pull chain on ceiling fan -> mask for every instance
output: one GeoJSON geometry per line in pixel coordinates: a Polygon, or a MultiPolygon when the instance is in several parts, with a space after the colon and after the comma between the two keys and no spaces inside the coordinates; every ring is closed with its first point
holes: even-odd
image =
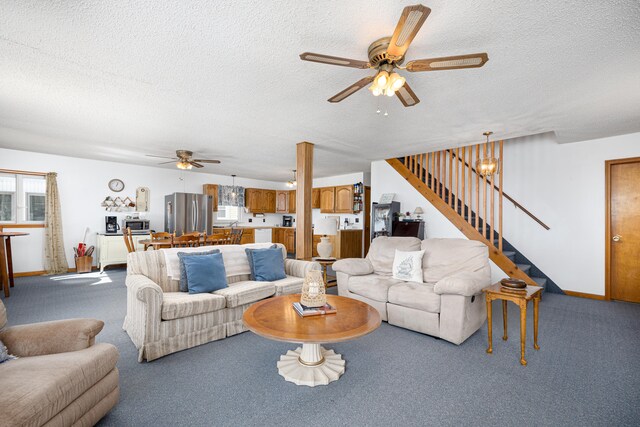
{"type": "Polygon", "coordinates": [[[424,59],[409,61],[405,67],[401,66],[404,61],[406,53],[411,43],[431,12],[428,7],[419,4],[405,7],[392,36],[380,38],[372,43],[368,49],[369,62],[345,58],[306,52],[300,55],[301,60],[361,69],[372,69],[377,70],[376,75],[365,77],[328,99],[332,103],[340,102],[371,83],[369,89],[374,96],[385,95],[391,97],[395,95],[406,108],[418,104],[420,100],[410,87],[405,78],[395,71],[396,69],[411,72],[418,72],[472,68],[482,67],[488,60],[488,54],[482,53],[424,59]]]}

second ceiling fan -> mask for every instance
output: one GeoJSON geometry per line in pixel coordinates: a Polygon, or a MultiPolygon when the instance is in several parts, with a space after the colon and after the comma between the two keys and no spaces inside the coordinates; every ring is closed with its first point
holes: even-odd
{"type": "Polygon", "coordinates": [[[306,52],[299,55],[302,60],[362,69],[372,69],[377,70],[376,75],[363,78],[327,100],[333,103],[339,102],[371,83],[369,89],[374,96],[384,95],[391,96],[396,95],[405,107],[413,106],[419,103],[419,99],[402,76],[397,73],[395,69],[417,72],[471,68],[482,67],[488,60],[488,54],[482,53],[424,59],[410,61],[405,66],[401,66],[405,58],[405,54],[414,38],[427,18],[431,11],[428,7],[419,4],[405,7],[392,36],[380,38],[372,43],[368,49],[369,62],[345,58],[306,52]]]}

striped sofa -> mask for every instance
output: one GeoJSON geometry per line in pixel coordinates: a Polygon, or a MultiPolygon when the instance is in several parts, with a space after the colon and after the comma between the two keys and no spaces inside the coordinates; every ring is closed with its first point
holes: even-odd
{"type": "MultiPolygon", "coordinates": [[[[261,282],[251,281],[248,274],[227,276],[229,287],[211,293],[191,294],[179,291],[179,281],[168,277],[163,250],[129,253],[127,263],[127,312],[123,327],[130,337],[138,350],[138,361],[150,361],[175,352],[241,333],[247,330],[242,321],[243,312],[253,303],[272,296],[299,293],[305,276],[308,271],[322,269],[317,262],[287,259],[284,245],[278,244],[284,251],[286,279],[270,282],[261,282]]],[[[233,251],[236,257],[240,251],[244,254],[244,248],[251,248],[252,244],[245,245],[228,245],[221,247],[224,257],[226,252],[233,251]]]]}

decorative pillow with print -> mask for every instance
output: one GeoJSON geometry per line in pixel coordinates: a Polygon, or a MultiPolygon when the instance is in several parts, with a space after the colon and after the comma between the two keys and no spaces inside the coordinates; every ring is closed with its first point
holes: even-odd
{"type": "Polygon", "coordinates": [[[411,252],[396,250],[393,264],[392,273],[393,271],[392,277],[396,279],[411,282],[423,283],[423,279],[422,262],[425,251],[411,251],[411,252]]]}

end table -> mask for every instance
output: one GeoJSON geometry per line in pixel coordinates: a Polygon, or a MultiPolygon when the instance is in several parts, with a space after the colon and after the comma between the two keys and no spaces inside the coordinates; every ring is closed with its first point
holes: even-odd
{"type": "Polygon", "coordinates": [[[526,319],[527,305],[528,301],[533,300],[534,340],[534,350],[540,350],[537,342],[538,332],[538,326],[539,304],[541,297],[542,287],[529,285],[524,289],[520,290],[512,290],[503,288],[500,282],[484,289],[487,307],[488,331],[488,347],[486,351],[489,355],[493,352],[492,343],[492,300],[502,300],[503,322],[504,331],[503,336],[504,341],[508,340],[507,329],[507,302],[511,301],[520,307],[520,342],[521,352],[520,363],[524,366],[528,365],[525,357],[526,325],[526,319]]]}

